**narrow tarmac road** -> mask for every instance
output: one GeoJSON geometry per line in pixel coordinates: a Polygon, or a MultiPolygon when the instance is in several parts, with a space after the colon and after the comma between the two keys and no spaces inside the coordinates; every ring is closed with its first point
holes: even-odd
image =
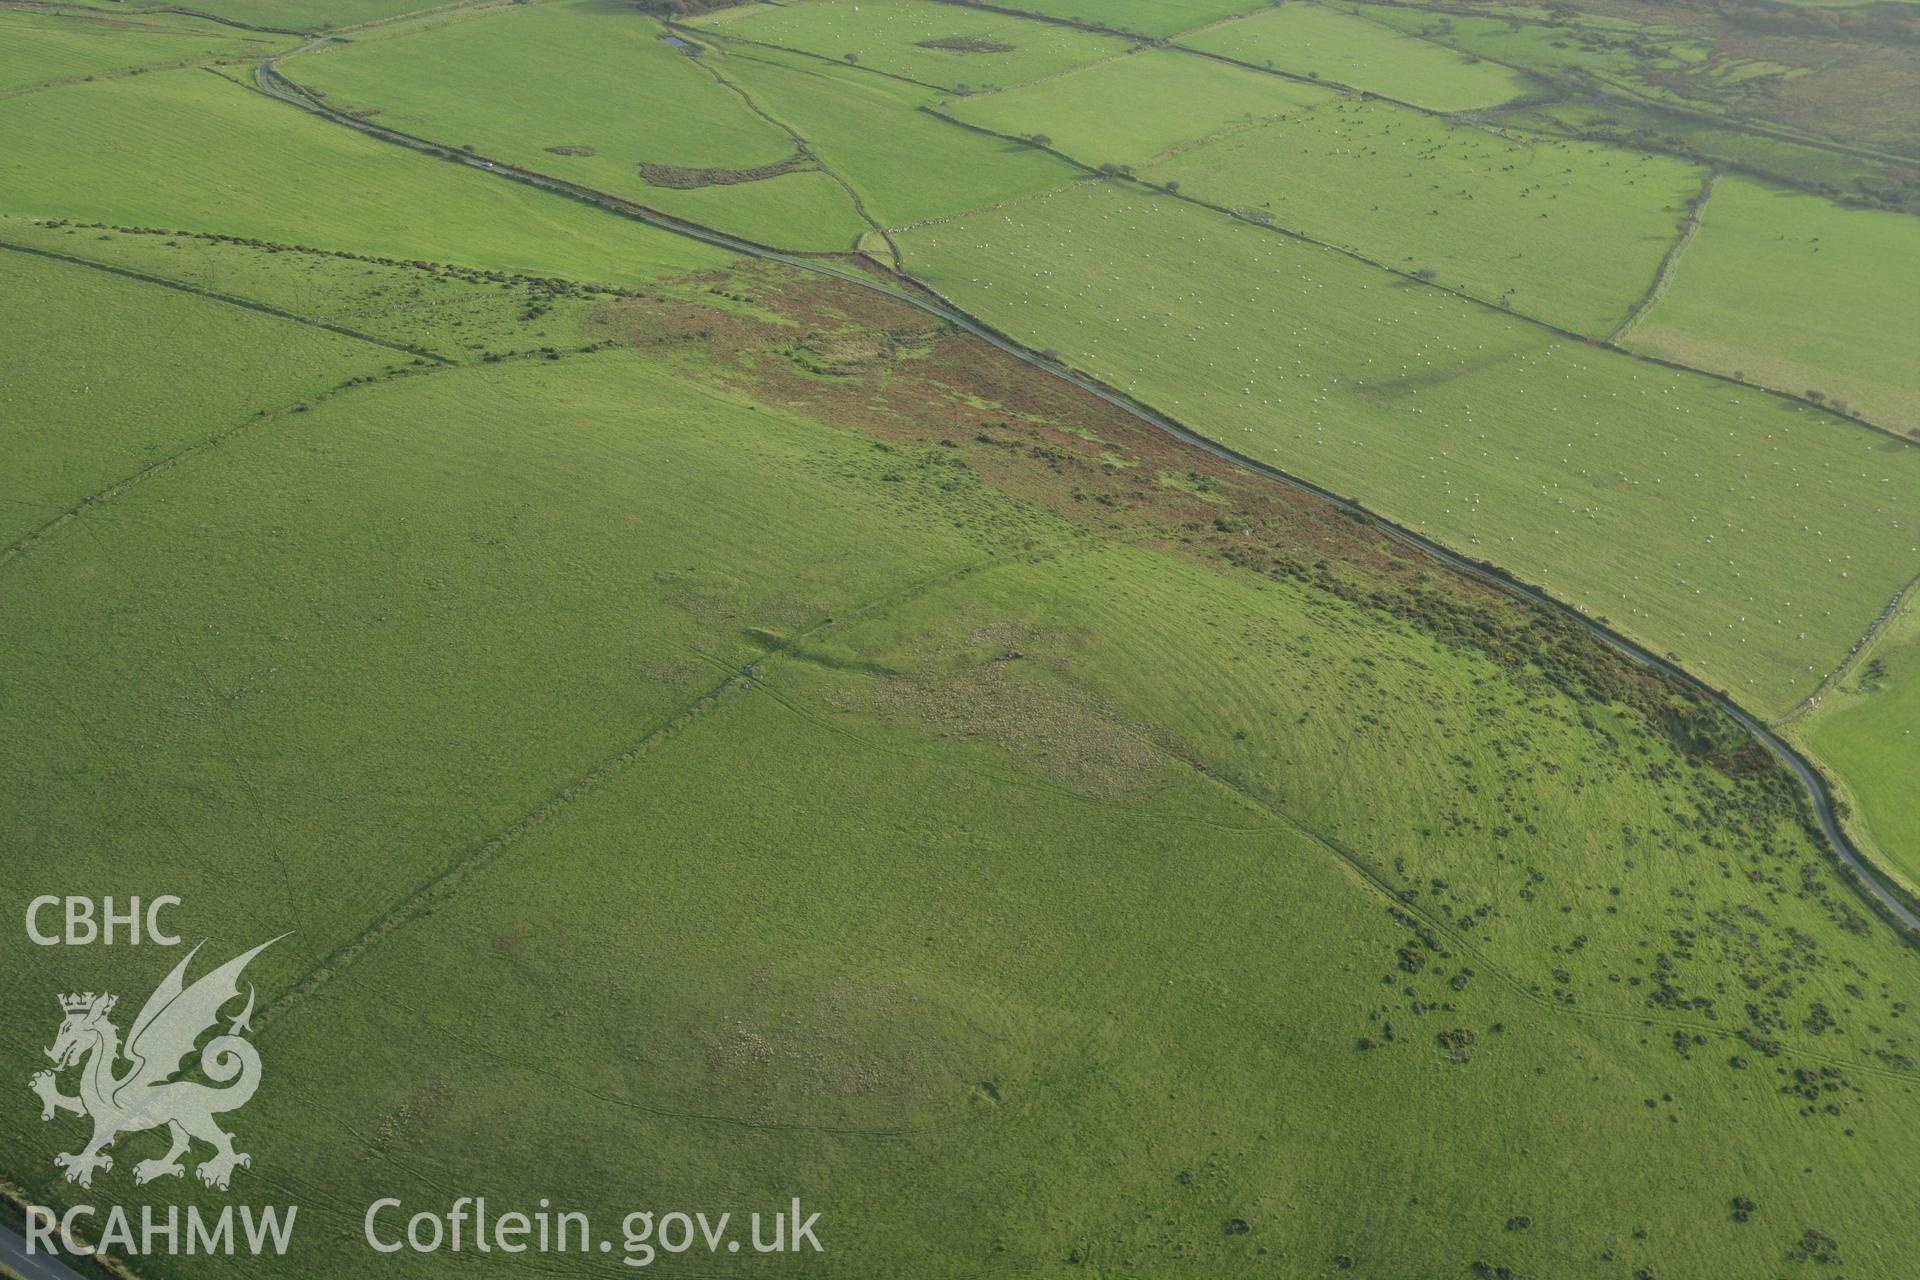
{"type": "MultiPolygon", "coordinates": [[[[737,252],[829,276],[896,299],[927,312],[1042,371],[1080,387],[1176,439],[1257,474],[1320,497],[1344,511],[1362,517],[1392,538],[1469,576],[1569,618],[1611,648],[1641,666],[1655,669],[1702,695],[1733,718],[1788,767],[1804,788],[1820,830],[1862,897],[1911,941],[1920,945],[1920,918],[1886,882],[1840,828],[1826,784],[1808,760],[1728,695],[1562,601],[1491,566],[1459,554],[1322,487],[1200,435],[1140,401],[1041,356],[957,308],[830,265],[683,221],[609,194],[462,151],[342,113],[304,94],[295,83],[278,74],[275,57],[259,65],[258,86],[272,97],[360,131],[420,151],[446,155],[483,172],[567,195],[665,230],[737,252]]],[[[294,56],[336,38],[324,35],[280,57],[294,56]]]]}
{"type": "Polygon", "coordinates": [[[73,1269],[57,1257],[43,1252],[29,1253],[25,1239],[10,1226],[0,1223],[0,1275],[18,1276],[22,1280],[93,1280],[73,1269]]]}

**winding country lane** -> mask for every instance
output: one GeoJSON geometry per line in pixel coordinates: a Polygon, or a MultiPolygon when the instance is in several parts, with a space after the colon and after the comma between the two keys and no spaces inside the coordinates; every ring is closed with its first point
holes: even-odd
{"type": "Polygon", "coordinates": [[[277,71],[276,63],[337,38],[323,35],[287,53],[265,60],[258,69],[258,87],[274,98],[381,139],[457,161],[487,173],[579,199],[659,228],[725,249],[838,279],[917,307],[1015,357],[1030,366],[1091,393],[1177,440],[1259,475],[1322,498],[1343,511],[1361,517],[1392,538],[1465,574],[1572,620],[1597,639],[1640,666],[1656,670],[1710,700],[1756,738],[1793,773],[1804,789],[1821,832],[1861,896],[1910,941],[1920,945],[1920,918],[1852,843],[1839,825],[1826,781],[1805,757],[1725,693],[1571,606],[1487,563],[1468,558],[1327,489],[1205,437],[1142,402],[1035,352],[938,296],[923,297],[823,262],[722,233],[577,184],[450,147],[346,114],[311,97],[277,71]]]}

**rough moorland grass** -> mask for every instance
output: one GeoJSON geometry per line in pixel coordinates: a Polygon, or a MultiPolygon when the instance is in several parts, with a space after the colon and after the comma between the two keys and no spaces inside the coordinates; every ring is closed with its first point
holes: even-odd
{"type": "MultiPolygon", "coordinates": [[[[1315,1274],[1345,1255],[1355,1275],[1447,1275],[1482,1257],[1533,1275],[1606,1251],[1638,1269],[1760,1274],[1816,1223],[1875,1276],[1912,1155],[1889,1125],[1912,1114],[1906,1083],[1841,1067],[1840,1116],[1803,1117],[1765,1055],[1721,1036],[1704,1009],[1674,1018],[1648,1007],[1653,959],[1628,969],[1640,988],[1604,981],[1611,954],[1540,898],[1534,968],[1510,988],[1498,966],[1460,950],[1410,976],[1394,955],[1423,949],[1322,845],[1165,762],[1139,778],[1153,798],[1111,805],[1031,783],[1034,761],[867,709],[874,676],[775,662],[766,677],[505,857],[262,1040],[299,1082],[255,1106],[263,1166],[287,1169],[321,1225],[319,1275],[346,1265],[361,1204],[380,1194],[430,1204],[456,1180],[502,1204],[551,1196],[612,1222],[633,1199],[762,1211],[796,1193],[823,1211],[823,1274],[958,1274],[1008,1263],[1038,1270],[1076,1255],[1132,1259],[1138,1272],[1315,1274]],[[1522,993],[1563,965],[1653,1025],[1522,993]],[[1772,1208],[1757,1230],[1730,1217],[1736,1195],[1772,1208]],[[1435,1042],[1458,1028],[1476,1037],[1460,1064],[1435,1042]],[[459,1118],[470,1108],[500,1117],[484,1134],[459,1118]],[[450,993],[422,1010],[412,992],[450,993]],[[346,1135],[386,1134],[374,1151],[346,1135]],[[566,1134],[600,1136],[589,1154],[566,1134]]],[[[873,628],[964,646],[967,626],[1065,612],[1055,593],[1103,570],[1131,583],[1168,566],[1102,556],[1037,572],[990,573],[876,619],[873,628]]],[[[1785,895],[1851,1023],[1884,1017],[1912,984],[1912,961],[1884,936],[1857,944],[1785,895]],[[1854,1001],[1839,989],[1850,960],[1892,992],[1854,1001]]],[[[976,702],[975,715],[1060,715],[1074,685],[1044,670],[976,702]]],[[[1206,628],[1189,620],[1148,647],[1158,657],[1206,628]]],[[[1735,886],[1726,897],[1779,910],[1758,891],[1735,886]]],[[[882,644],[859,651],[888,661],[921,657],[882,644]]],[[[1655,929],[1647,951],[1687,951],[1655,929]]],[[[1794,1027],[1794,1043],[1841,1048],[1794,1027]]],[[[1265,626],[1296,617],[1276,601],[1265,626]]],[[[1680,931],[1682,908],[1654,905],[1680,931]]]]}
{"type": "Polygon", "coordinates": [[[0,11],[0,93],[40,82],[218,56],[261,56],[291,43],[286,37],[259,36],[180,15],[156,15],[134,19],[111,14],[53,13],[11,8],[0,11]]]}
{"type": "MultiPolygon", "coordinates": [[[[1904,42],[1855,31],[1790,32],[1763,30],[1723,9],[1589,7],[1587,12],[1516,10],[1513,22],[1499,12],[1480,15],[1401,5],[1356,5],[1371,20],[1562,81],[1588,82],[1616,103],[1668,102],[1723,116],[1735,124],[1753,119],[1783,126],[1813,140],[1833,139],[1886,152],[1902,152],[1920,121],[1913,109],[1914,66],[1900,51],[1904,42]]],[[[1912,187],[1912,169],[1882,170],[1891,187],[1912,187]]]]}
{"type": "MultiPolygon", "coordinates": [[[[114,886],[163,868],[217,938],[262,936],[297,912],[301,930],[258,964],[263,997],[282,992],[433,860],[475,849],[573,776],[683,707],[705,707],[487,859],[258,1033],[269,1074],[239,1129],[259,1186],[303,1207],[292,1278],[351,1272],[371,1199],[444,1209],[447,1191],[590,1210],[605,1236],[635,1204],[747,1214],[799,1197],[823,1213],[817,1273],[948,1274],[1110,1255],[1142,1273],[1349,1270],[1386,1277],[1451,1273],[1478,1259],[1544,1275],[1569,1256],[1688,1274],[1761,1274],[1812,1225],[1887,1280],[1914,1168],[1910,1046],[1900,1018],[1920,960],[1851,910],[1789,806],[1687,756],[1635,710],[1548,689],[1525,669],[1333,593],[1341,568],[1317,585],[1148,550],[1016,500],[978,477],[996,443],[888,446],[608,352],[586,360],[446,372],[327,402],[293,430],[223,452],[134,500],[171,528],[69,539],[2,587],[30,604],[0,619],[32,734],[0,733],[6,766],[45,779],[46,796],[9,793],[9,830],[68,851],[75,877],[114,886]],[[49,764],[83,758],[111,789],[49,764]],[[75,689],[68,669],[127,674],[75,689]],[[1755,1222],[1730,1219],[1733,1196],[1759,1203],[1755,1222]]],[[[140,963],[99,950],[26,955],[0,979],[0,1069],[30,1073],[63,985],[138,991],[140,963]]],[[[49,1159],[72,1135],[19,1109],[0,1116],[0,1157],[40,1201],[71,1202],[49,1159]]],[[[978,427],[1010,438],[1062,509],[1090,474],[1017,427],[978,427]]],[[[421,1275],[520,1273],[497,1254],[417,1258],[421,1275]]],[[[113,1184],[117,1202],[221,1202],[197,1186],[113,1184]]],[[[245,1261],[150,1259],[156,1277],[247,1275],[245,1261]]],[[[567,1260],[586,1274],[623,1274],[618,1255],[567,1260]]],[[[1280,545],[1318,555],[1327,530],[1280,545]]]]}
{"type": "Polygon", "coordinates": [[[1206,434],[1328,487],[1559,594],[1685,662],[1762,713],[1782,712],[1806,696],[1910,577],[1917,549],[1911,511],[1920,499],[1920,454],[1874,431],[1736,387],[1554,340],[1535,327],[1255,226],[1129,185],[1098,183],[898,236],[910,270],[1003,330],[1145,399],[1206,434]]]}
{"type": "Polygon", "coordinates": [[[1538,87],[1523,74],[1497,64],[1470,61],[1461,55],[1348,13],[1297,0],[1240,20],[1205,29],[1183,39],[1184,44],[1258,66],[1353,86],[1434,110],[1455,111],[1494,106],[1531,93],[1538,87]]]}
{"type": "Polygon", "coordinates": [[[1333,92],[1280,79],[1179,51],[1149,50],[1013,90],[949,101],[942,109],[961,120],[1013,136],[1045,135],[1054,147],[1090,165],[1140,162],[1180,143],[1202,138],[1227,128],[1286,114],[1328,100],[1333,92]]]}
{"type": "Polygon", "coordinates": [[[1920,437],[1920,222],[1903,214],[1838,206],[1821,198],[1730,176],[1717,183],[1700,224],[1658,302],[1625,336],[1629,346],[1797,393],[1810,390],[1844,403],[1867,419],[1920,437]]]}
{"type": "Polygon", "coordinates": [[[0,325],[9,337],[0,352],[0,455],[8,459],[0,479],[0,547],[10,546],[85,499],[192,445],[339,384],[408,361],[398,352],[224,303],[120,278],[90,268],[0,249],[0,325]]]}
{"type": "Polygon", "coordinates": [[[1179,181],[1187,192],[1219,205],[1256,210],[1282,226],[1343,246],[1405,272],[1429,271],[1445,285],[1590,336],[1606,337],[1650,289],[1704,175],[1699,167],[1670,158],[1576,142],[1501,135],[1378,101],[1333,103],[1180,155],[1142,174],[1151,182],[1179,181]]]}
{"type": "Polygon", "coordinates": [[[841,61],[851,54],[859,65],[947,89],[1007,87],[1126,51],[1125,42],[1067,27],[929,0],[812,0],[794,6],[748,5],[717,11],[698,20],[721,34],[752,39],[841,61]],[[956,47],[928,47],[928,42],[953,42],[956,47]]]}
{"type": "Polygon", "coordinates": [[[1574,20],[1549,24],[1526,21],[1510,22],[1502,16],[1451,12],[1439,13],[1388,5],[1361,4],[1352,7],[1368,20],[1471,56],[1550,74],[1583,73],[1607,82],[1627,82],[1638,72],[1674,72],[1704,58],[1705,50],[1666,32],[1664,40],[1622,24],[1585,26],[1574,20]],[[1638,51],[1629,47],[1637,34],[1641,39],[1638,51]]]}
{"type": "Polygon", "coordinates": [[[630,7],[588,0],[505,9],[479,20],[424,26],[396,38],[328,47],[283,66],[290,78],[325,94],[330,105],[349,111],[377,111],[378,122],[452,146],[471,145],[482,153],[779,247],[825,250],[845,248],[865,227],[845,193],[830,177],[812,169],[684,189],[650,183],[643,176],[642,165],[749,172],[778,166],[795,155],[795,141],[676,49],[660,41],[661,25],[630,7]]]}
{"type": "Polygon", "coordinates": [[[868,213],[883,225],[895,225],[974,208],[1061,185],[1081,176],[1072,165],[1032,148],[961,129],[917,109],[934,95],[914,85],[832,66],[811,58],[734,45],[711,55],[722,74],[751,94],[758,104],[802,134],[820,160],[857,190],[868,213]]]}
{"type": "Polygon", "coordinates": [[[10,142],[0,157],[0,212],[231,233],[296,244],[634,285],[728,260],[720,252],[562,197],[378,141],[198,69],[56,88],[0,102],[0,131],[10,142]]]}
{"type": "Polygon", "coordinates": [[[1900,614],[1890,621],[1862,663],[1795,728],[1797,736],[1844,780],[1857,820],[1881,856],[1914,883],[1920,883],[1920,796],[1913,784],[1916,763],[1920,761],[1920,609],[1910,597],[1900,614]]]}
{"type": "Polygon", "coordinates": [[[991,0],[996,7],[1075,21],[1083,21],[1110,29],[1152,37],[1166,37],[1194,27],[1247,13],[1259,7],[1259,0],[1101,0],[1096,5],[1079,0],[991,0]]]}

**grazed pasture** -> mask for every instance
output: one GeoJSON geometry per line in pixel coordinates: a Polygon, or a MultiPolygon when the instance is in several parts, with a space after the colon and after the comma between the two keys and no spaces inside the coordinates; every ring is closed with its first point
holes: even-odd
{"type": "Polygon", "coordinates": [[[1920,224],[1910,216],[1879,210],[1845,209],[1813,196],[1732,176],[1720,180],[1660,300],[1626,336],[1628,346],[1837,404],[1876,423],[1920,441],[1920,224]]]}
{"type": "Polygon", "coordinates": [[[1535,326],[1267,229],[1127,184],[1097,183],[897,236],[912,272],[1021,341],[1049,350],[1231,446],[1318,482],[1555,592],[1684,662],[1764,713],[1784,711],[1808,694],[1907,580],[1919,553],[1911,514],[1920,498],[1920,453],[1871,430],[1765,394],[1555,338],[1535,326]]]}
{"type": "Polygon", "coordinates": [[[1481,299],[1589,336],[1604,338],[1623,322],[1651,287],[1705,176],[1705,170],[1679,160],[1579,142],[1511,134],[1455,123],[1386,103],[1341,101],[1187,151],[1141,174],[1150,183],[1176,182],[1188,193],[1352,250],[1399,271],[1420,274],[1481,299]]]}

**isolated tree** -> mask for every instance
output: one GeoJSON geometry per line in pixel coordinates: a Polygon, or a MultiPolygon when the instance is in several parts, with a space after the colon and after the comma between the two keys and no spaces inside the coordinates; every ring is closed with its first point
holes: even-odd
{"type": "Polygon", "coordinates": [[[1032,145],[1039,147],[1050,147],[1053,142],[1050,136],[1042,133],[1031,134],[1030,141],[1032,145]]]}
{"type": "Polygon", "coordinates": [[[859,61],[858,55],[853,52],[848,52],[843,55],[844,60],[850,64],[857,65],[859,61]]]}

